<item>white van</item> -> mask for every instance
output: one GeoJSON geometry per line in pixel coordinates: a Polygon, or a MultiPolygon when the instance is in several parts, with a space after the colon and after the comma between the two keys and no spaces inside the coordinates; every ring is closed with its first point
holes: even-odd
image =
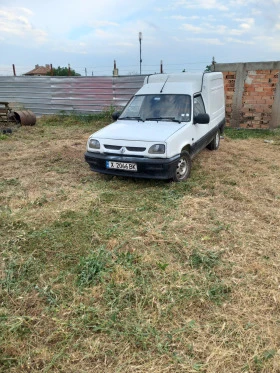
{"type": "Polygon", "coordinates": [[[142,87],[133,97],[121,113],[114,113],[112,118],[116,121],[93,134],[88,138],[85,160],[93,171],[112,175],[129,176],[142,178],[171,179],[178,182],[186,180],[190,176],[191,164],[191,159],[201,150],[206,147],[213,151],[219,148],[220,136],[225,124],[225,106],[223,76],[221,72],[201,73],[159,74],[147,76],[142,87]]]}

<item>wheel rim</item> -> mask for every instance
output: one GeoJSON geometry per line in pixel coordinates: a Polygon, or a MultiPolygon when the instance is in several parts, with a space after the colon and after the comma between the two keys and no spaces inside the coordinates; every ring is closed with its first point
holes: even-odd
{"type": "Polygon", "coordinates": [[[181,158],[178,163],[176,171],[177,177],[179,179],[183,179],[186,174],[188,170],[188,166],[186,160],[183,158],[181,158]]]}

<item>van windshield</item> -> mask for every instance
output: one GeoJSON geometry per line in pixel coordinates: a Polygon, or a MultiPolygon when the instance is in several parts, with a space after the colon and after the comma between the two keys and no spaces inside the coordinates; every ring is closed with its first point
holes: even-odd
{"type": "Polygon", "coordinates": [[[191,98],[189,95],[177,94],[158,94],[156,95],[137,95],[133,97],[120,116],[119,119],[136,119],[144,121],[146,120],[169,121],[186,122],[190,121],[191,117],[191,98]]]}

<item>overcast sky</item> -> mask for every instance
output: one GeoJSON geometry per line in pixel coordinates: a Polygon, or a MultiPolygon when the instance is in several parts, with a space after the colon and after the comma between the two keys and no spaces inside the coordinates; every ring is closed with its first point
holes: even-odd
{"type": "Polygon", "coordinates": [[[159,72],[160,63],[162,59],[164,72],[201,71],[211,62],[214,55],[216,62],[244,62],[280,60],[280,0],[129,0],[49,0],[45,1],[35,0],[0,0],[0,75],[11,75],[14,63],[18,75],[33,69],[36,64],[43,65],[52,63],[53,67],[69,65],[84,76],[86,68],[88,75],[111,75],[115,59],[120,75],[139,73],[139,60],[140,48],[138,36],[142,31],[142,74],[159,72]]]}

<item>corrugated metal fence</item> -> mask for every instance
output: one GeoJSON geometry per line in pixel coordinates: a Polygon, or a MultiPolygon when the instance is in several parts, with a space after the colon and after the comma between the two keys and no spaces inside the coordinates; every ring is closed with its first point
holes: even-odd
{"type": "Polygon", "coordinates": [[[6,101],[11,103],[11,106],[17,106],[33,111],[36,115],[53,114],[63,111],[68,112],[77,112],[90,113],[99,112],[111,106],[118,107],[124,106],[127,102],[142,85],[144,80],[145,76],[135,75],[131,76],[109,77],[96,76],[90,77],[63,77],[37,76],[29,77],[25,76],[15,77],[0,77],[0,101],[6,101]]]}

